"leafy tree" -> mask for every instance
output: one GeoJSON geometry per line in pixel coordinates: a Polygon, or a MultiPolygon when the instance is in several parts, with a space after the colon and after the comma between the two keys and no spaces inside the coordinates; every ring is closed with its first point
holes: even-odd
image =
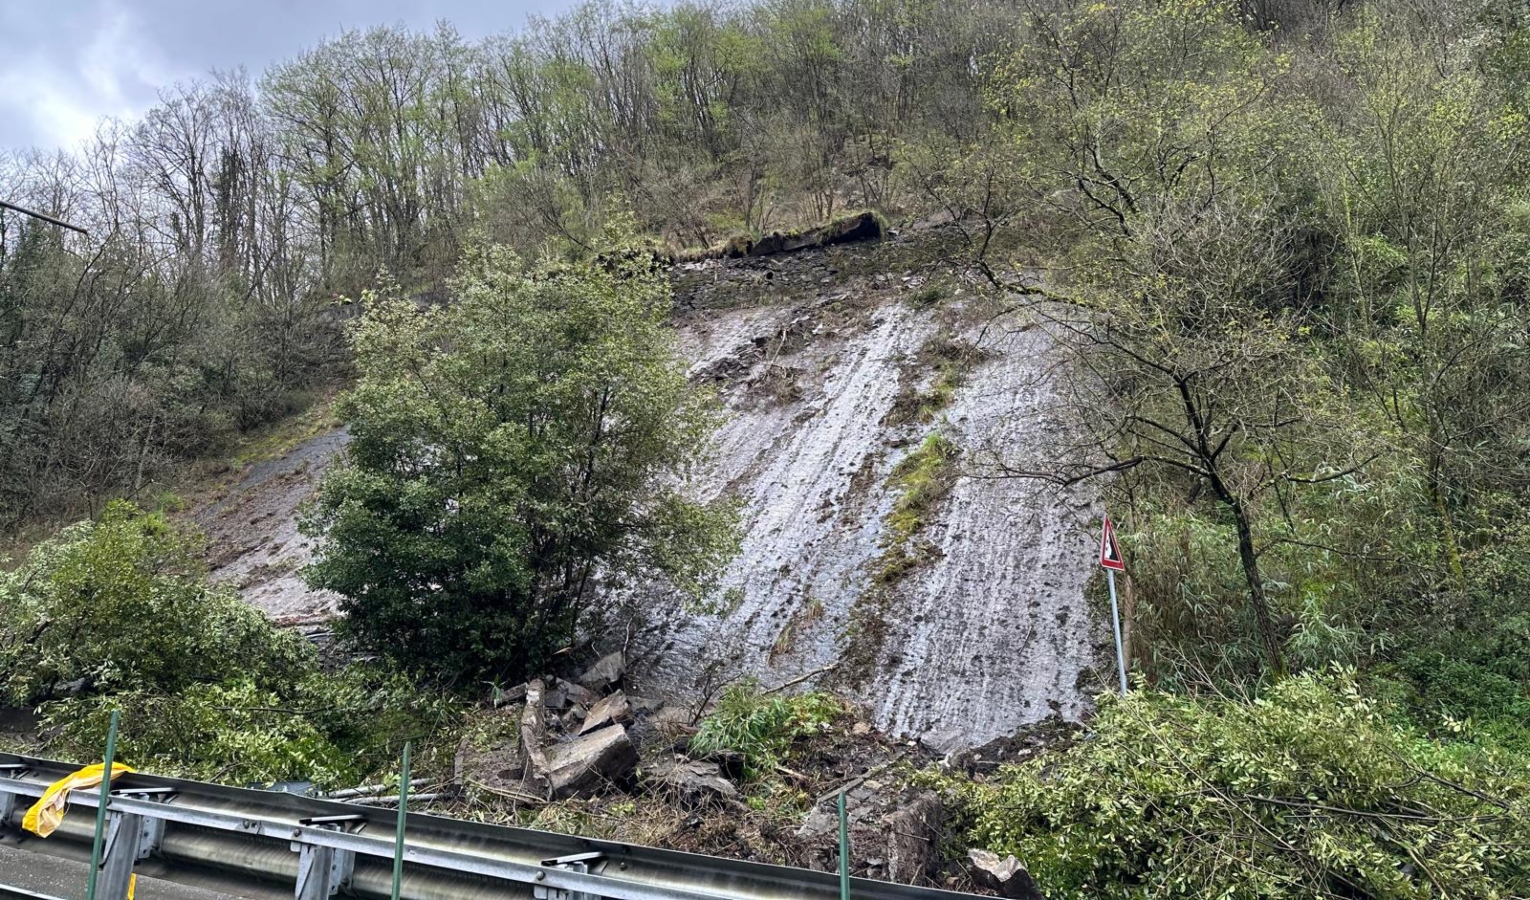
{"type": "Polygon", "coordinates": [[[1072,354],[1078,375],[1063,386],[1082,440],[1042,460],[1009,470],[1066,483],[1122,471],[1155,483],[1148,492],[1208,499],[1207,516],[1228,522],[1253,632],[1269,671],[1283,671],[1288,611],[1277,608],[1262,559],[1276,537],[1300,537],[1290,514],[1265,529],[1260,514],[1297,494],[1351,475],[1363,463],[1344,396],[1335,394],[1322,349],[1306,339],[1314,317],[1300,238],[1311,214],[1286,199],[1304,187],[1290,122],[1301,121],[1302,105],[1266,100],[1286,76],[1287,62],[1241,28],[1218,0],[1164,6],[1129,1],[1116,4],[1037,4],[1032,13],[1032,40],[1010,61],[1002,99],[1015,119],[1015,140],[1036,153],[1024,170],[1029,193],[1066,225],[1075,245],[1051,292],[1031,310],[1072,354]]]}
{"type": "Polygon", "coordinates": [[[55,694],[65,682],[77,682],[84,693],[144,690],[173,693],[197,683],[216,682],[238,674],[260,685],[280,684],[312,664],[312,650],[296,635],[274,631],[261,613],[240,601],[230,588],[208,586],[200,538],[186,527],[121,501],[110,504],[97,521],[79,524],[37,547],[20,567],[0,575],[0,666],[6,674],[0,687],[13,702],[29,703],[55,694]]]}
{"type": "Polygon", "coordinates": [[[643,252],[614,252],[597,262],[527,271],[507,249],[487,248],[471,252],[454,280],[451,304],[422,308],[411,300],[372,296],[356,337],[357,383],[339,405],[353,436],[343,463],[328,472],[305,528],[324,541],[309,576],[312,585],[341,593],[346,627],[361,644],[446,679],[486,675],[516,677],[535,671],[575,635],[596,583],[648,571],[663,573],[687,593],[698,594],[710,569],[729,555],[731,509],[689,501],[681,492],[684,476],[706,446],[715,420],[704,397],[688,385],[664,319],[671,305],[666,279],[643,252]]]}

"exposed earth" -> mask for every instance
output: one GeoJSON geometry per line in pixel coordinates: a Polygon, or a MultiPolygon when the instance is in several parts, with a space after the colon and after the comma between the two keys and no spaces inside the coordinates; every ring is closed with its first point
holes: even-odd
{"type": "MultiPolygon", "coordinates": [[[[1098,510],[1093,493],[998,476],[990,461],[1065,441],[1067,425],[1053,410],[1058,355],[1045,332],[975,301],[961,269],[941,262],[929,233],[759,258],[682,263],[674,270],[677,336],[696,380],[716,385],[731,415],[717,437],[714,463],[696,481],[703,496],[734,495],[743,501],[744,547],[722,578],[721,612],[691,611],[658,587],[635,592],[630,630],[595,644],[629,643],[633,685],[642,694],[680,699],[710,695],[723,682],[749,673],[772,685],[800,679],[860,701],[880,732],[918,739],[940,752],[977,746],[1054,715],[1074,720],[1086,711],[1101,634],[1085,601],[1098,510]],[[908,487],[897,467],[937,431],[955,448],[938,473],[941,485],[910,535],[888,525],[908,487]]],[[[284,625],[318,625],[334,613],[335,597],[308,590],[299,573],[313,549],[297,529],[298,510],[347,439],[344,430],[326,430],[278,457],[253,465],[216,501],[192,513],[212,539],[214,576],[235,583],[244,597],[284,625]]]]}

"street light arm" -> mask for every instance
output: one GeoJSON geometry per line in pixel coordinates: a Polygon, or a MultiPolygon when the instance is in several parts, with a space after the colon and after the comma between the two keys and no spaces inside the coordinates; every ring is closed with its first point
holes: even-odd
{"type": "Polygon", "coordinates": [[[48,215],[27,209],[0,199],[0,208],[12,210],[47,222],[88,236],[88,232],[85,228],[77,226],[48,215]]]}

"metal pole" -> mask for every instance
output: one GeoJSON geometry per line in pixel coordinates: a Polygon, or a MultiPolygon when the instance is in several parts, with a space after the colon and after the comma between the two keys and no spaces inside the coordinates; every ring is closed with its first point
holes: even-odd
{"type": "Polygon", "coordinates": [[[1116,586],[1113,569],[1107,569],[1107,574],[1112,610],[1120,686],[1123,697],[1128,691],[1128,686],[1122,634],[1122,627],[1117,598],[1116,586]]]}
{"type": "Polygon", "coordinates": [[[408,793],[410,782],[411,758],[411,744],[406,742],[403,752],[398,799],[398,807],[392,877],[391,900],[400,900],[406,824],[408,793]]]}
{"type": "Polygon", "coordinates": [[[837,803],[839,826],[839,867],[841,900],[850,900],[850,861],[849,857],[850,847],[846,806],[846,792],[842,790],[838,794],[837,803]]]}
{"type": "Polygon", "coordinates": [[[111,788],[112,775],[120,717],[120,711],[114,710],[111,715],[95,824],[91,863],[88,873],[86,900],[95,900],[103,847],[103,839],[111,788]]]}
{"type": "Polygon", "coordinates": [[[0,208],[8,209],[36,218],[54,225],[88,235],[88,230],[69,223],[51,216],[21,207],[15,204],[0,200],[0,208]]]}

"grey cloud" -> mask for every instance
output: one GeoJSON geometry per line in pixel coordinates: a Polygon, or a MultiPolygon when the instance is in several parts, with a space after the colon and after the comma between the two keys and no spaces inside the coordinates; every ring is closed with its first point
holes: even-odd
{"type": "Polygon", "coordinates": [[[161,0],[0,0],[0,149],[69,146],[89,136],[102,116],[130,117],[154,102],[158,90],[176,81],[241,66],[257,73],[274,61],[287,58],[345,29],[392,23],[427,29],[445,18],[469,38],[520,28],[529,14],[550,15],[571,7],[573,0],[515,0],[466,4],[424,0],[335,0],[331,2],[290,0],[244,3],[161,0]]]}

